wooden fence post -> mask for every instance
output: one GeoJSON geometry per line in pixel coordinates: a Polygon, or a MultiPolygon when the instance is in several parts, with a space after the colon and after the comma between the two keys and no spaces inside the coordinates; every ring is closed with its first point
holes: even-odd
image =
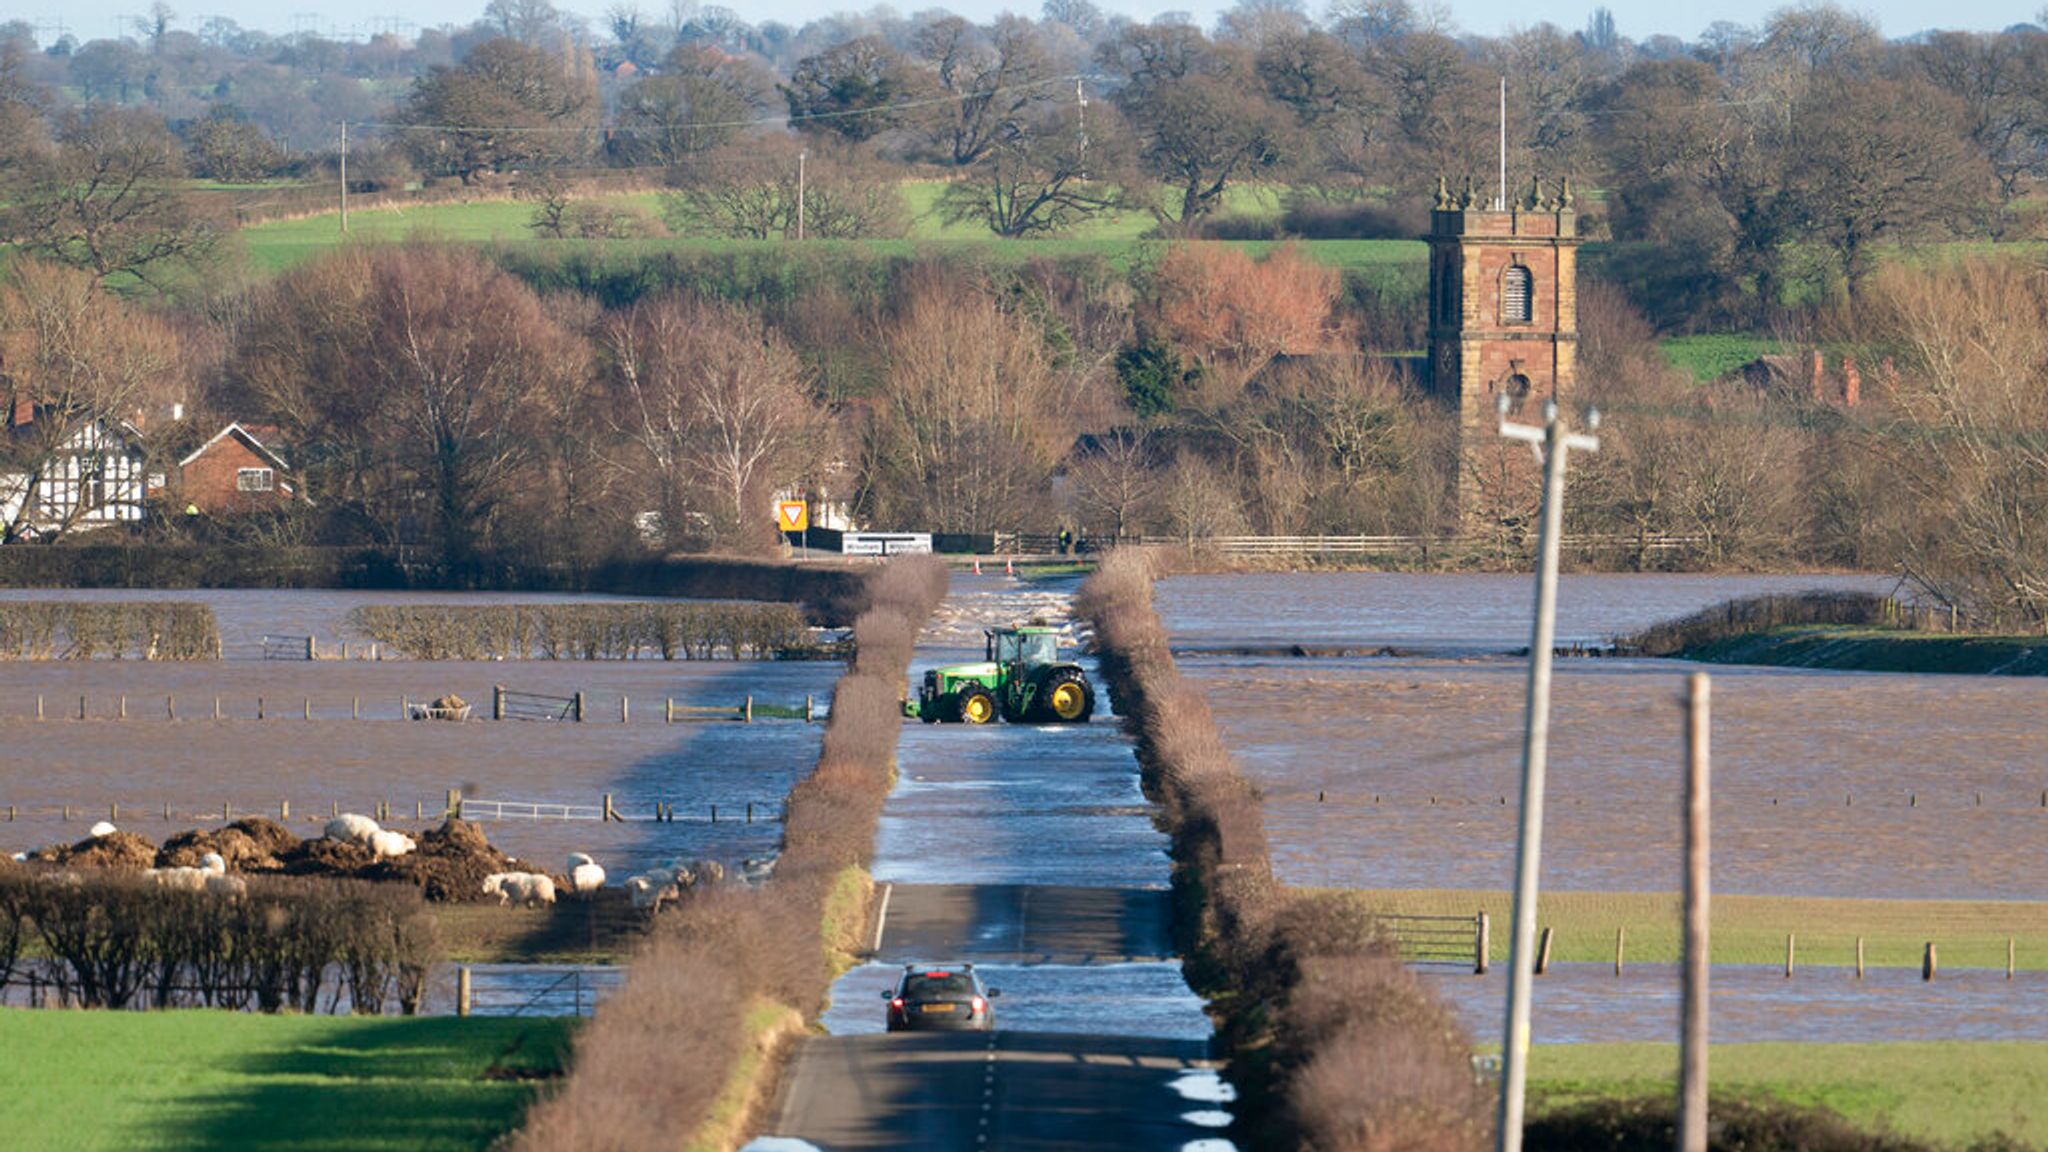
{"type": "Polygon", "coordinates": [[[630,722],[629,715],[629,697],[622,694],[620,702],[620,721],[622,724],[630,722]]]}
{"type": "Polygon", "coordinates": [[[258,696],[256,701],[257,705],[257,719],[261,722],[265,717],[264,697],[258,696]]]}
{"type": "Polygon", "coordinates": [[[231,802],[224,801],[222,807],[222,820],[225,822],[232,822],[232,811],[231,802]]]}
{"type": "Polygon", "coordinates": [[[448,819],[459,818],[461,811],[461,799],[459,789],[447,789],[447,805],[444,818],[448,819]]]}
{"type": "Polygon", "coordinates": [[[1922,969],[1922,975],[1923,981],[1933,981],[1938,973],[1938,955],[1936,943],[1929,940],[1925,946],[1922,969]]]}
{"type": "Polygon", "coordinates": [[[290,804],[288,799],[280,802],[280,823],[289,823],[290,819],[290,804]]]}
{"type": "Polygon", "coordinates": [[[117,718],[123,720],[127,719],[126,695],[123,693],[118,696],[117,713],[117,718]]]}
{"type": "Polygon", "coordinates": [[[1795,963],[1796,933],[1787,933],[1784,974],[1789,980],[1794,975],[1795,963]]]}
{"type": "Polygon", "coordinates": [[[573,708],[574,720],[579,723],[584,721],[585,715],[585,693],[579,690],[573,696],[573,708]]]}
{"type": "MultiPolygon", "coordinates": [[[[805,700],[805,720],[806,724],[814,722],[815,715],[814,706],[814,695],[807,694],[805,700]]],[[[2048,807],[2048,793],[2044,793],[2044,807],[2048,807]]]]}
{"type": "Polygon", "coordinates": [[[472,974],[469,966],[463,966],[458,971],[457,1006],[457,1015],[463,1017],[470,1016],[472,1008],[472,974]]]}
{"type": "Polygon", "coordinates": [[[222,708],[220,695],[214,696],[213,713],[213,719],[219,722],[222,718],[222,708]]]}
{"type": "Polygon", "coordinates": [[[1857,980],[1863,979],[1865,974],[1865,938],[1860,935],[1856,938],[1855,953],[1855,972],[1857,980]]]}
{"type": "Polygon", "coordinates": [[[603,822],[622,822],[623,818],[618,814],[614,807],[613,796],[610,792],[603,794],[602,817],[603,822]]]}
{"type": "Polygon", "coordinates": [[[1490,918],[1488,912],[1482,909],[1476,915],[1475,963],[1474,970],[1475,975],[1485,975],[1488,970],[1490,947],[1490,918]]]}
{"type": "Polygon", "coordinates": [[[174,696],[167,695],[166,700],[167,720],[175,722],[177,718],[176,713],[174,696]]]}
{"type": "Polygon", "coordinates": [[[753,697],[750,693],[745,699],[744,708],[744,722],[752,724],[754,716],[754,702],[753,697]]]}
{"type": "Polygon", "coordinates": [[[506,690],[503,684],[495,684],[492,691],[492,720],[501,722],[505,717],[505,698],[506,690]]]}
{"type": "Polygon", "coordinates": [[[351,717],[352,720],[360,720],[360,696],[352,696],[351,717]]]}
{"type": "Polygon", "coordinates": [[[1617,978],[1623,975],[1625,947],[1625,926],[1618,926],[1615,943],[1614,973],[1617,978]]]}
{"type": "MultiPolygon", "coordinates": [[[[44,704],[44,697],[39,693],[36,699],[36,719],[41,722],[45,717],[44,704]]],[[[2048,807],[2048,804],[2043,805],[2048,807]]]]}
{"type": "Polygon", "coordinates": [[[2016,943],[2015,938],[2009,936],[2007,943],[2006,968],[2006,978],[2009,982],[2014,979],[2016,966],[2016,943]]]}
{"type": "Polygon", "coordinates": [[[303,719],[307,720],[311,720],[310,707],[310,698],[306,696],[303,700],[303,719]]]}
{"type": "Polygon", "coordinates": [[[306,659],[309,661],[317,660],[317,641],[315,637],[309,635],[306,640],[306,659]]]}
{"type": "Polygon", "coordinates": [[[674,711],[675,705],[672,697],[666,699],[665,704],[665,722],[669,724],[674,724],[674,711]]]}
{"type": "Polygon", "coordinates": [[[87,700],[85,696],[81,695],[79,702],[79,713],[78,718],[82,721],[87,718],[87,700]]]}
{"type": "Polygon", "coordinates": [[[1549,927],[1544,927],[1541,932],[1534,968],[1535,975],[1542,975],[1546,973],[1549,964],[1553,939],[1553,929],[1549,927]]]}

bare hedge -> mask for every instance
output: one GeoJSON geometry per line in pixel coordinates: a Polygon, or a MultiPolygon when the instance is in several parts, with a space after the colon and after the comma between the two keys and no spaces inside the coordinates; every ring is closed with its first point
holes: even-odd
{"type": "Polygon", "coordinates": [[[348,617],[354,631],[397,652],[422,660],[572,660],[764,658],[806,654],[815,646],[799,608],[791,604],[664,602],[581,604],[419,605],[375,605],[356,608],[348,617]]]}
{"type": "MultiPolygon", "coordinates": [[[[511,1146],[514,1152],[620,1152],[695,1147],[750,1043],[748,1015],[765,1004],[815,1021],[834,977],[824,930],[827,905],[851,868],[868,863],[904,720],[899,705],[916,636],[945,592],[944,564],[931,557],[904,557],[871,573],[862,592],[855,661],[838,681],[817,767],[787,798],[782,850],[771,881],[759,889],[714,888],[695,892],[661,920],[632,960],[629,979],[576,1037],[569,1077],[533,1108],[511,1146]]],[[[770,1059],[761,1076],[776,1074],[770,1059]]]]}
{"type": "Polygon", "coordinates": [[[435,926],[417,891],[406,886],[325,879],[249,877],[242,895],[165,888],[139,874],[0,865],[0,978],[29,985],[32,1001],[89,1008],[206,1007],[280,1012],[382,1014],[393,1003],[406,1015],[419,1013],[430,971],[440,955],[435,926]],[[21,964],[23,947],[37,943],[48,962],[21,964]]]}
{"type": "Polygon", "coordinates": [[[1287,892],[1273,876],[1257,790],[1242,773],[1222,740],[1202,690],[1181,679],[1151,601],[1154,572],[1145,553],[1126,550],[1110,554],[1081,588],[1077,610],[1093,624],[1100,667],[1137,749],[1144,786],[1171,841],[1176,938],[1190,983],[1207,997],[1239,1096],[1241,1145],[1325,1152],[1476,1152],[1490,1138],[1489,1098],[1473,1071],[1470,1040],[1366,918],[1345,902],[1287,892]]]}
{"type": "Polygon", "coordinates": [[[103,658],[178,661],[217,659],[221,653],[219,635],[212,609],[202,604],[178,601],[111,601],[39,600],[35,601],[0,601],[0,659],[31,660],[103,658]]]}

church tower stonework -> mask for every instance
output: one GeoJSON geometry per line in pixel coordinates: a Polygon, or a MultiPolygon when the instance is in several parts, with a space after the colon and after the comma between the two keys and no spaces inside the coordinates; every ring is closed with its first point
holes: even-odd
{"type": "Polygon", "coordinates": [[[1457,491],[1459,515],[1470,526],[1530,522],[1540,500],[1541,474],[1525,445],[1497,435],[1497,396],[1508,395],[1510,419],[1538,423],[1544,400],[1566,402],[1574,386],[1577,345],[1575,272],[1578,238],[1571,186],[1567,178],[1549,195],[1537,180],[1503,209],[1476,205],[1469,181],[1463,193],[1453,194],[1440,181],[1430,230],[1429,375],[1432,390],[1457,412],[1457,491]]]}

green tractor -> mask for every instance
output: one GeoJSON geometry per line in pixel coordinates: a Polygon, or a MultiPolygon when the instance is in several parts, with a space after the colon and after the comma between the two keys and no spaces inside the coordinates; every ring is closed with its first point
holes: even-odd
{"type": "Polygon", "coordinates": [[[941,667],[927,671],[917,699],[904,701],[904,714],[933,724],[942,720],[984,725],[999,716],[1012,723],[1081,723],[1091,718],[1095,696],[1080,665],[1058,658],[1058,628],[1031,626],[986,630],[986,662],[941,667]]]}

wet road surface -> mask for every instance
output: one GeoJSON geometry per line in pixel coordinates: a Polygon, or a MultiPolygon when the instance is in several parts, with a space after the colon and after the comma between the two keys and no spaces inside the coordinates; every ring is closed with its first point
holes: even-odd
{"type": "MultiPolygon", "coordinates": [[[[1218,1137],[1230,1093],[1206,1058],[1210,1024],[1172,957],[1168,929],[1166,839],[1153,827],[1131,754],[1093,670],[1099,710],[1087,726],[907,725],[899,756],[899,782],[882,815],[874,874],[891,889],[878,953],[838,981],[824,1022],[831,1035],[809,1039],[797,1055],[772,1132],[757,1149],[1228,1149],[1218,1137]],[[881,998],[907,963],[975,963],[987,983],[1004,993],[995,1003],[998,1030],[987,1034],[885,1034],[881,998]]],[[[999,579],[954,576],[954,590],[910,671],[914,683],[926,667],[978,658],[980,628],[1062,608],[1058,597],[999,579]]]]}

